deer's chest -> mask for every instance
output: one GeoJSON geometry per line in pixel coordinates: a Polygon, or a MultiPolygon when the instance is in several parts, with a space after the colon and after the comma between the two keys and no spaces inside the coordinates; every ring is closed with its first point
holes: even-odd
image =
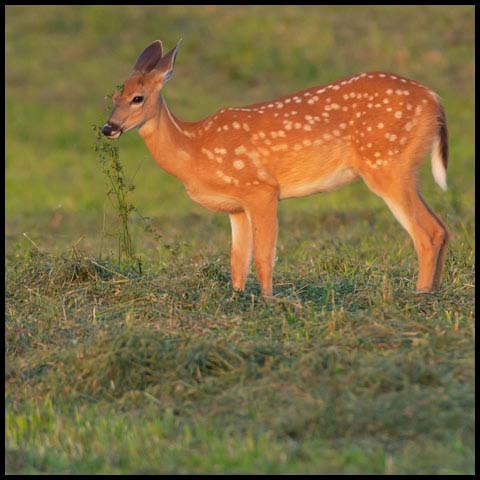
{"type": "Polygon", "coordinates": [[[186,190],[191,199],[197,203],[210,210],[231,213],[239,212],[243,209],[239,201],[231,196],[223,192],[210,189],[196,185],[186,185],[186,190]]]}

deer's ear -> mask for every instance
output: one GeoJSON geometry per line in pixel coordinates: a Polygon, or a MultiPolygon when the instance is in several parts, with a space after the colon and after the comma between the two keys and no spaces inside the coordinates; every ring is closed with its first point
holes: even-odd
{"type": "Polygon", "coordinates": [[[147,47],[145,49],[139,57],[136,63],[133,68],[133,71],[145,74],[150,72],[161,59],[162,58],[163,50],[162,42],[160,40],[156,40],[147,47]]]}
{"type": "Polygon", "coordinates": [[[155,69],[157,72],[162,74],[164,83],[169,80],[172,75],[176,57],[181,43],[180,39],[175,47],[159,60],[155,66],[155,69]]]}

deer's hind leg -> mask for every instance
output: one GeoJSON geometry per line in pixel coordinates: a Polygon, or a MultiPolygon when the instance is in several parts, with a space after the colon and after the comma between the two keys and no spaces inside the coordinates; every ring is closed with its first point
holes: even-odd
{"type": "Polygon", "coordinates": [[[444,267],[445,262],[445,258],[448,244],[451,237],[450,231],[446,225],[425,202],[422,197],[420,197],[425,207],[443,229],[444,231],[444,238],[439,250],[433,283],[433,290],[437,290],[439,287],[444,267]]]}
{"type": "Polygon", "coordinates": [[[418,293],[428,293],[438,288],[444,264],[446,249],[449,238],[449,232],[446,226],[426,204],[417,189],[415,180],[413,175],[399,175],[386,177],[379,175],[363,174],[362,176],[370,189],[383,199],[399,222],[407,231],[412,238],[418,259],[419,270],[416,289],[418,293]]]}

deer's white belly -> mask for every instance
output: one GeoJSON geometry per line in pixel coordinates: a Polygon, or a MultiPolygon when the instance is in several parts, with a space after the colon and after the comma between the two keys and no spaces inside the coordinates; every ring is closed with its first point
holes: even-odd
{"type": "Polygon", "coordinates": [[[315,178],[290,178],[283,182],[280,182],[280,198],[282,199],[296,197],[302,197],[335,189],[352,181],[358,176],[352,168],[343,167],[328,174],[315,178]]]}

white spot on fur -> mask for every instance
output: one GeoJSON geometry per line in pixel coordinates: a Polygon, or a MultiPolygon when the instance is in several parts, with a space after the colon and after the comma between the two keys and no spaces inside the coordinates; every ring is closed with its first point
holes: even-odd
{"type": "Polygon", "coordinates": [[[241,145],[236,148],[235,147],[234,153],[237,155],[245,154],[247,151],[246,147],[243,145],[241,145]]]}
{"type": "Polygon", "coordinates": [[[204,153],[210,160],[214,159],[214,157],[213,153],[209,150],[205,148],[202,148],[202,153],[204,153]]]}
{"type": "Polygon", "coordinates": [[[234,169],[240,170],[244,168],[244,162],[241,160],[238,159],[233,162],[234,169]]]}

